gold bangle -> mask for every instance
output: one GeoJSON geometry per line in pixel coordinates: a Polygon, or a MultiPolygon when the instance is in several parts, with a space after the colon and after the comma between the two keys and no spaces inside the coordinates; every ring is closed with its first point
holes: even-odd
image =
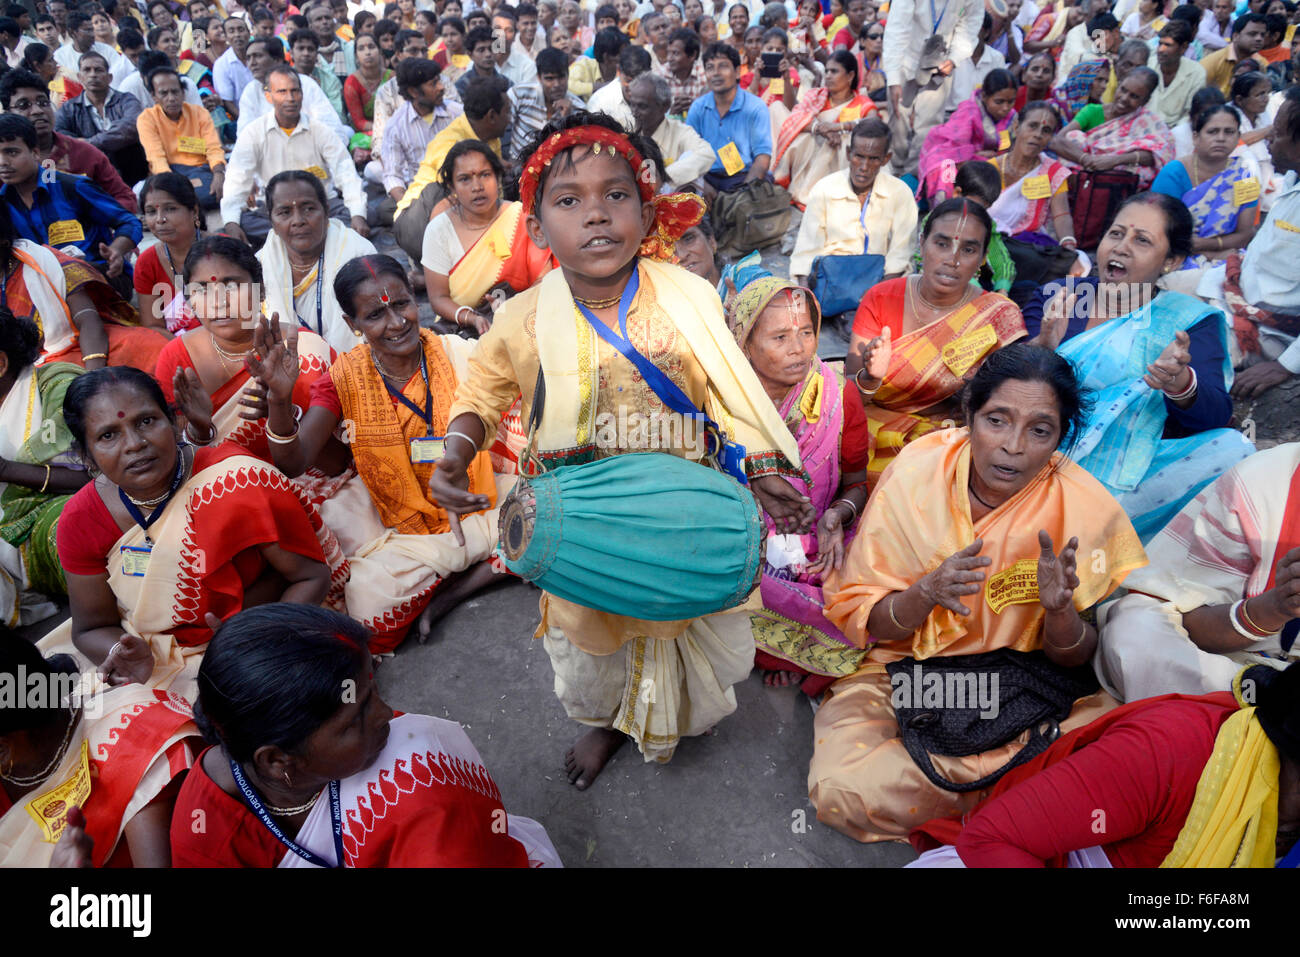
{"type": "Polygon", "coordinates": [[[868,390],[861,385],[860,380],[860,376],[866,369],[865,365],[854,375],[854,383],[861,395],[865,398],[873,397],[879,390],[880,386],[878,386],[874,389],[868,390]]]}
{"type": "Polygon", "coordinates": [[[285,445],[290,444],[298,437],[299,428],[296,422],[294,429],[290,434],[283,436],[276,433],[271,429],[268,422],[265,428],[265,433],[269,441],[273,443],[285,445]]]}
{"type": "Polygon", "coordinates": [[[1258,633],[1260,638],[1271,637],[1279,633],[1279,631],[1270,631],[1257,624],[1249,614],[1248,609],[1248,602],[1251,598],[1247,598],[1242,600],[1238,607],[1239,615],[1244,624],[1251,630],[1258,633]]]}
{"type": "Polygon", "coordinates": [[[1086,631],[1087,625],[1086,621],[1081,618],[1081,630],[1080,635],[1075,642],[1068,646],[1060,646],[1053,644],[1050,645],[1054,650],[1061,651],[1065,651],[1072,650],[1080,645],[1086,636],[1086,631]]]}
{"type": "Polygon", "coordinates": [[[910,633],[910,630],[908,629],[899,622],[894,613],[894,605],[897,593],[891,595],[887,610],[891,621],[898,630],[905,633],[910,633]]]}
{"type": "Polygon", "coordinates": [[[109,354],[100,352],[102,353],[83,354],[83,363],[89,361],[97,359],[102,359],[107,360],[109,354]]]}
{"type": "Polygon", "coordinates": [[[45,480],[40,490],[40,493],[45,493],[49,483],[51,475],[51,466],[47,464],[45,467],[46,471],[45,480]]]}

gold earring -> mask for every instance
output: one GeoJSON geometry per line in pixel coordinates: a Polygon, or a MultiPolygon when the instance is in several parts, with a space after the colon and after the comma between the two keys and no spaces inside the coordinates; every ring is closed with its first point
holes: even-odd
{"type": "Polygon", "coordinates": [[[287,787],[291,789],[292,788],[292,784],[286,770],[283,774],[283,778],[287,787]]]}
{"type": "Polygon", "coordinates": [[[357,338],[361,338],[363,334],[359,329],[354,328],[352,331],[357,338]]]}

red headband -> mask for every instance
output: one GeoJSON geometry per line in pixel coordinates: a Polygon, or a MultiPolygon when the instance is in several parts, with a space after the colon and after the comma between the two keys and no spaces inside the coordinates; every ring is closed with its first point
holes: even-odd
{"type": "Polygon", "coordinates": [[[592,145],[592,152],[598,154],[604,150],[622,156],[632,168],[642,201],[651,203],[656,210],[650,233],[642,243],[639,255],[663,261],[675,261],[675,243],[686,230],[701,221],[705,211],[704,200],[693,194],[655,195],[653,177],[648,174],[647,162],[625,135],[602,126],[586,125],[565,130],[548,137],[526,163],[521,173],[520,196],[526,215],[534,213],[537,188],[543,168],[549,167],[556,156],[572,147],[587,144],[592,145]]]}

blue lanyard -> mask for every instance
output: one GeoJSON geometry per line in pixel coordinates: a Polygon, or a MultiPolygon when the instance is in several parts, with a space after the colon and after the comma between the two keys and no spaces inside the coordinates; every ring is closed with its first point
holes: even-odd
{"type": "Polygon", "coordinates": [[[152,512],[147,520],[136,504],[132,502],[125,492],[119,487],[119,498],[132,518],[145,532],[145,540],[152,546],[152,540],[149,534],[149,528],[164,512],[178,491],[184,471],[184,451],[178,447],[177,464],[177,471],[166,497],[152,512]]]}
{"type": "Polygon", "coordinates": [[[323,251],[317,269],[316,292],[316,326],[314,330],[299,316],[297,310],[296,297],[293,297],[295,316],[299,323],[300,327],[313,331],[318,335],[323,337],[323,277],[324,255],[323,251]]]}
{"type": "Polygon", "coordinates": [[[939,28],[943,18],[946,14],[949,5],[945,1],[943,12],[936,14],[935,5],[934,0],[930,0],[930,7],[932,16],[933,28],[935,34],[939,33],[939,28]]]}
{"type": "Polygon", "coordinates": [[[230,759],[230,768],[245,802],[271,834],[287,848],[311,864],[324,868],[342,868],[344,859],[342,840],[341,797],[340,783],[336,780],[328,785],[332,831],[337,863],[332,865],[314,852],[302,847],[285,835],[272,819],[270,814],[245,777],[238,763],[230,759]]]}
{"type": "MultiPolygon", "coordinates": [[[[422,410],[400,391],[394,388],[380,371],[380,378],[389,394],[408,408],[426,424],[426,436],[433,436],[432,419],[432,397],[429,382],[425,355],[422,350],[420,358],[420,370],[426,393],[424,410],[422,410]]],[[[377,364],[375,370],[379,372],[377,364]]]]}
{"type": "Polygon", "coordinates": [[[717,459],[722,469],[746,486],[748,481],[744,468],[745,448],[734,442],[726,441],[721,430],[684,392],[671,378],[632,345],[627,333],[627,318],[629,309],[639,287],[639,266],[635,266],[619,300],[619,332],[614,331],[594,316],[590,309],[575,300],[580,313],[603,339],[617,350],[640,372],[645,381],[667,407],[677,414],[703,418],[709,448],[709,455],[717,459]]]}

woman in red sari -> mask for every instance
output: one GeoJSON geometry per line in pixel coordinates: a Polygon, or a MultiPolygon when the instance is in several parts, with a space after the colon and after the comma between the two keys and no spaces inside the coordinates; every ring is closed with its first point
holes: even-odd
{"type": "Polygon", "coordinates": [[[66,660],[45,660],[32,644],[0,626],[0,678],[7,686],[28,689],[39,685],[55,693],[55,699],[40,707],[15,706],[11,700],[0,708],[0,867],[94,866],[125,867],[166,867],[170,865],[169,827],[180,782],[202,743],[188,704],[180,698],[136,685],[109,689],[93,678],[65,670],[66,660]]]}
{"type": "Polygon", "coordinates": [[[304,605],[280,604],[243,612],[221,626],[199,671],[198,719],[212,746],[202,754],[179,794],[171,834],[172,859],[176,867],[521,867],[563,866],[544,830],[536,821],[506,814],[499,790],[467,735],[457,722],[416,714],[395,715],[374,686],[367,630],[349,617],[304,605]],[[189,823],[200,813],[209,825],[197,834],[189,823]]]}
{"type": "Polygon", "coordinates": [[[271,466],[231,444],[197,450],[185,443],[155,379],[138,370],[110,368],[84,374],[69,388],[63,412],[76,445],[100,475],[66,504],[57,534],[58,552],[66,573],[72,618],[40,643],[43,650],[76,653],[83,670],[99,670],[112,685],[138,683],[193,699],[198,661],[212,633],[212,621],[225,619],[247,606],[278,601],[319,602],[340,599],[347,570],[336,541],[294,485],[271,466]]]}

